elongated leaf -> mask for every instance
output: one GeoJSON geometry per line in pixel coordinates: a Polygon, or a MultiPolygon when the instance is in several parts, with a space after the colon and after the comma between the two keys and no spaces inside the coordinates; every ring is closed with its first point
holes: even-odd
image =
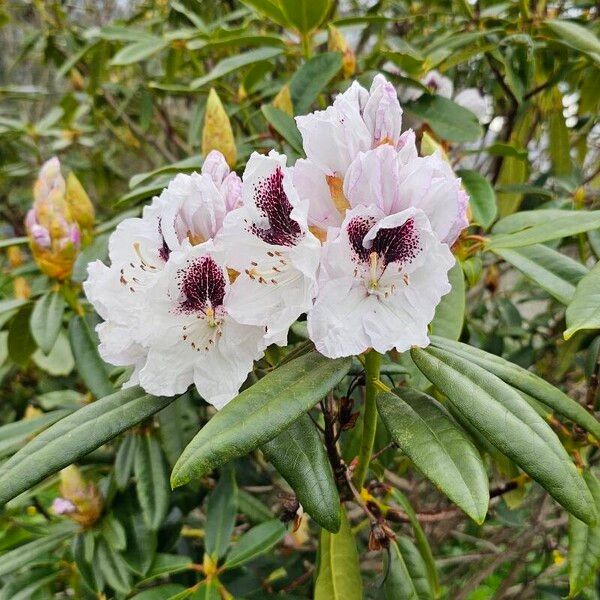
{"type": "Polygon", "coordinates": [[[100,571],[108,584],[116,591],[126,594],[130,591],[132,584],[132,576],[122,556],[111,548],[102,540],[98,543],[96,559],[97,567],[100,571]]]}
{"type": "Polygon", "coordinates": [[[206,75],[192,81],[191,86],[192,89],[198,89],[212,81],[237,70],[243,67],[260,61],[269,60],[278,56],[284,51],[280,48],[262,47],[237,54],[222,60],[206,75]]]}
{"type": "Polygon", "coordinates": [[[137,452],[137,448],[139,441],[139,436],[131,434],[124,436],[116,455],[114,469],[115,479],[118,489],[124,490],[127,485],[133,470],[135,456],[137,452]]]}
{"type": "Polygon", "coordinates": [[[316,428],[308,415],[305,414],[275,438],[261,447],[264,454],[291,486],[304,509],[318,524],[332,532],[338,531],[340,524],[339,498],[330,463],[316,428]]]}
{"type": "Polygon", "coordinates": [[[317,55],[306,62],[298,69],[292,78],[289,85],[293,104],[296,114],[303,114],[309,111],[313,103],[321,92],[339,71],[342,67],[342,55],[338,52],[326,52],[317,55]]]}
{"type": "Polygon", "coordinates": [[[232,569],[240,566],[252,560],[256,557],[271,550],[284,536],[286,532],[286,528],[279,519],[274,519],[255,526],[243,535],[229,553],[223,566],[226,569],[232,569]]]}
{"type": "Polygon", "coordinates": [[[125,530],[119,521],[113,516],[109,514],[103,518],[101,530],[102,536],[112,549],[119,551],[126,549],[127,541],[125,530]]]}
{"type": "Polygon", "coordinates": [[[131,600],[171,600],[173,596],[186,591],[186,588],[180,584],[169,583],[148,589],[141,592],[132,597],[131,600]]]}
{"type": "Polygon", "coordinates": [[[305,34],[311,32],[319,26],[325,17],[330,7],[330,0],[280,0],[279,4],[282,12],[287,21],[301,33],[305,34]]]}
{"type": "Polygon", "coordinates": [[[331,360],[314,351],[297,358],[274,370],[235,398],[216,414],[211,419],[185,449],[172,472],[171,482],[174,487],[185,484],[193,478],[199,478],[214,468],[251,451],[275,437],[319,401],[340,382],[350,369],[352,362],[350,358],[331,360]]]}
{"type": "Polygon", "coordinates": [[[242,489],[238,489],[238,510],[248,518],[253,523],[261,523],[270,520],[273,516],[273,512],[258,498],[242,489]]]}
{"type": "Polygon", "coordinates": [[[277,24],[286,27],[289,25],[277,1],[275,0],[241,0],[241,2],[258,12],[258,13],[267,17],[277,24]]]}
{"type": "Polygon", "coordinates": [[[59,409],[30,419],[26,419],[8,424],[0,427],[0,459],[15,452],[23,446],[29,439],[72,412],[70,409],[59,409]]]}
{"type": "Polygon", "coordinates": [[[579,280],[589,271],[585,266],[561,253],[541,244],[536,244],[520,248],[501,248],[494,250],[498,255],[521,271],[526,277],[541,287],[560,302],[567,305],[572,299],[575,293],[575,287],[579,280]]]}
{"type": "Polygon", "coordinates": [[[4,577],[31,563],[40,557],[51,552],[56,548],[68,537],[72,534],[72,530],[64,530],[48,535],[44,538],[38,539],[20,546],[3,554],[0,558],[0,577],[4,577]]]}
{"type": "Polygon", "coordinates": [[[475,171],[463,169],[456,172],[461,179],[464,186],[470,197],[469,203],[475,222],[481,225],[484,229],[488,229],[494,221],[497,215],[497,207],[495,193],[491,185],[487,179],[475,171]]]}
{"type": "Polygon", "coordinates": [[[304,155],[302,144],[302,139],[299,131],[293,118],[281,110],[272,105],[266,104],[261,106],[261,110],[269,124],[288,142],[296,152],[302,156],[304,155]]]}
{"type": "Polygon", "coordinates": [[[113,66],[123,66],[136,63],[146,59],[163,49],[168,45],[167,41],[157,37],[151,37],[146,39],[129,44],[124,47],[111,59],[110,64],[113,66]]]}
{"type": "Polygon", "coordinates": [[[463,270],[460,264],[457,261],[448,273],[449,281],[452,287],[451,291],[443,297],[441,301],[436,308],[435,315],[431,325],[431,333],[452,339],[459,339],[461,333],[463,328],[465,308],[466,294],[463,270]]]}
{"type": "Polygon", "coordinates": [[[62,319],[66,305],[65,301],[61,294],[55,291],[49,291],[35,303],[30,319],[30,325],[32,334],[37,344],[45,354],[49,354],[54,346],[62,325],[62,319]]]}
{"type": "Polygon", "coordinates": [[[99,570],[94,568],[92,562],[87,560],[85,554],[85,533],[79,533],[73,538],[72,545],[72,552],[74,561],[78,571],[85,582],[90,588],[98,593],[102,590],[104,584],[102,575],[99,570]]]}
{"type": "Polygon", "coordinates": [[[0,506],[50,475],[65,467],[99,447],[125,430],[145,419],[172,402],[175,398],[154,397],[146,394],[139,388],[128,388],[101,399],[78,410],[44,431],[0,467],[0,506]]]}
{"type": "Polygon", "coordinates": [[[495,376],[472,362],[443,350],[431,347],[426,350],[413,348],[411,354],[414,361],[427,378],[441,390],[465,420],[469,423],[498,450],[510,458],[542,486],[562,505],[570,512],[588,523],[593,523],[597,518],[591,495],[583,479],[553,431],[517,392],[495,376]]]}
{"type": "Polygon", "coordinates": [[[433,335],[431,339],[433,345],[474,363],[496,376],[517,389],[531,396],[560,414],[568,418],[593,434],[596,438],[600,439],[600,423],[583,407],[560,390],[535,374],[498,356],[490,354],[484,351],[465,344],[444,339],[433,335]]]}
{"type": "Polygon", "coordinates": [[[125,528],[127,537],[126,549],[122,554],[130,569],[140,576],[145,576],[155,559],[157,542],[156,534],[148,527],[138,504],[133,494],[127,494],[120,499],[115,513],[125,528]]]}
{"type": "Polygon", "coordinates": [[[109,379],[106,365],[99,356],[97,346],[87,323],[82,316],[76,316],[70,321],[69,328],[69,334],[72,351],[75,359],[77,370],[91,393],[98,398],[102,398],[113,393],[114,388],[109,379]]]}
{"type": "Polygon", "coordinates": [[[573,211],[549,209],[545,210],[527,211],[534,214],[529,215],[525,218],[520,217],[521,213],[516,213],[500,221],[494,228],[494,235],[489,240],[488,245],[489,249],[516,248],[544,242],[570,236],[600,227],[600,211],[573,211]],[[508,227],[515,227],[514,233],[495,233],[508,227]]]}
{"type": "Polygon", "coordinates": [[[226,468],[222,472],[217,486],[210,495],[207,504],[206,531],[206,552],[216,560],[224,556],[229,546],[232,533],[234,528],[237,509],[237,486],[235,478],[235,472],[233,468],[226,468]]]}
{"type": "Polygon", "coordinates": [[[557,20],[548,20],[543,23],[552,33],[556,39],[573,48],[587,54],[600,64],[600,41],[594,33],[581,25],[570,21],[555,19],[557,20]]]}
{"type": "Polygon", "coordinates": [[[437,95],[423,94],[418,100],[404,104],[404,108],[418,118],[427,122],[435,132],[443,139],[456,142],[463,142],[474,141],[480,138],[482,134],[482,129],[475,115],[471,112],[447,98],[437,95]]]}
{"type": "Polygon", "coordinates": [[[400,505],[407,515],[413,530],[417,546],[426,568],[430,586],[434,593],[435,598],[439,595],[440,585],[436,566],[432,551],[424,531],[411,504],[405,496],[397,489],[392,489],[392,496],[400,505]]]}
{"type": "Polygon", "coordinates": [[[170,500],[170,489],[166,464],[158,440],[150,434],[145,434],[138,440],[134,463],[134,469],[136,480],[136,488],[139,502],[146,522],[150,529],[155,531],[160,527],[168,511],[170,500]]]}
{"type": "Polygon", "coordinates": [[[598,262],[588,274],[583,277],[577,286],[572,301],[568,306],[566,312],[566,319],[567,329],[564,333],[565,340],[571,338],[578,330],[600,329],[600,262],[598,262]]]}
{"type": "MultiPolygon", "coordinates": [[[[589,526],[575,517],[569,516],[569,582],[570,592],[569,597],[574,597],[590,583],[600,568],[600,525],[589,526]]],[[[584,477],[593,496],[596,508],[600,510],[600,483],[591,471],[585,471],[584,477]]]]}
{"type": "Polygon", "coordinates": [[[386,600],[395,600],[400,598],[407,600],[433,600],[434,597],[427,577],[425,564],[414,544],[404,536],[400,536],[396,542],[390,542],[389,552],[385,556],[384,570],[386,577],[384,584],[384,591],[386,600]]]}
{"type": "Polygon", "coordinates": [[[382,392],[377,395],[377,406],[381,417],[392,437],[399,447],[425,475],[476,522],[482,523],[485,517],[489,500],[488,481],[487,474],[477,450],[470,440],[441,406],[430,396],[412,389],[402,388],[393,393],[382,392]]]}
{"type": "Polygon", "coordinates": [[[363,589],[360,571],[358,554],[354,537],[345,513],[342,508],[340,532],[333,534],[322,528],[319,545],[319,559],[317,579],[315,585],[314,600],[363,600],[363,589]]]}
{"type": "Polygon", "coordinates": [[[141,583],[146,583],[157,578],[187,570],[191,568],[193,563],[192,559],[187,556],[176,554],[170,554],[158,553],[155,558],[150,569],[141,583]]]}

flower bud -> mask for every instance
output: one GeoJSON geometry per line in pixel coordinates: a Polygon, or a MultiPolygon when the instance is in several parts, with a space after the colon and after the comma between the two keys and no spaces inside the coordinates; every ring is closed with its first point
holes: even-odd
{"type": "Polygon", "coordinates": [[[53,508],[57,514],[68,514],[70,518],[81,525],[85,528],[89,528],[98,521],[102,513],[103,505],[101,494],[93,482],[86,481],[77,467],[73,465],[61,470],[60,477],[61,480],[60,487],[61,498],[55,500],[56,506],[53,503],[53,508]],[[61,499],[63,502],[56,502],[61,499]]]}
{"type": "Polygon", "coordinates": [[[329,51],[337,51],[342,53],[342,71],[344,78],[348,78],[354,75],[356,68],[356,57],[354,52],[350,47],[339,29],[332,25],[329,25],[328,48],[329,51]]]}
{"type": "Polygon", "coordinates": [[[281,110],[290,116],[294,115],[293,105],[291,97],[290,90],[288,85],[284,85],[274,98],[272,104],[275,107],[281,110]]]}
{"type": "MultiPolygon", "coordinates": [[[[40,269],[48,276],[58,279],[65,279],[70,275],[81,244],[81,230],[67,200],[67,185],[61,173],[59,160],[55,156],[43,165],[33,189],[34,200],[33,207],[28,211],[25,221],[31,251],[40,269]]],[[[89,207],[81,213],[87,212],[86,222],[89,222],[89,207]]],[[[81,192],[77,191],[74,197],[81,197],[81,192]]]]}
{"type": "Polygon", "coordinates": [[[211,150],[219,150],[225,157],[230,167],[234,168],[237,157],[237,153],[234,136],[230,120],[216,91],[211,87],[206,106],[204,124],[202,135],[202,151],[205,156],[209,154],[211,150]]]}
{"type": "Polygon", "coordinates": [[[72,218],[77,222],[81,230],[91,230],[94,224],[95,217],[95,213],[93,205],[88,195],[75,174],[71,172],[67,177],[66,190],[66,200],[71,213],[72,218]]]}

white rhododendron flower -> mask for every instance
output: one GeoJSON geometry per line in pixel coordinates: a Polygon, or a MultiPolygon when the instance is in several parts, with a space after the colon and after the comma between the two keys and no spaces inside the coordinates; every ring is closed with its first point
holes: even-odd
{"type": "Polygon", "coordinates": [[[271,150],[268,156],[253,153],[244,172],[242,194],[244,206],[228,214],[218,243],[225,250],[227,266],[240,272],[230,295],[236,300],[229,312],[241,323],[266,326],[266,342],[286,345],[288,329],[299,316],[311,308],[316,289],[316,278],[320,255],[320,242],[307,228],[308,203],[300,201],[286,166],[286,157],[271,150]]]}
{"type": "Polygon", "coordinates": [[[334,358],[362,353],[370,348],[383,353],[395,348],[403,352],[414,345],[423,347],[428,345],[427,327],[442,296],[450,291],[447,273],[453,264],[454,259],[447,245],[440,242],[433,231],[425,213],[412,207],[387,217],[376,205],[356,207],[347,213],[339,236],[327,242],[324,247],[319,292],[313,309],[308,315],[308,332],[317,349],[326,356],[334,358]]]}
{"type": "Polygon", "coordinates": [[[261,357],[265,348],[264,327],[239,323],[229,312],[236,308],[232,290],[236,283],[231,284],[223,253],[215,250],[212,240],[193,247],[189,242],[182,244],[181,249],[173,252],[154,286],[148,292],[148,303],[152,327],[146,327],[143,336],[149,351],[145,364],[139,374],[140,385],[149,393],[168,396],[184,392],[193,383],[204,398],[219,409],[235,396],[252,368],[254,360],[261,357]]]}

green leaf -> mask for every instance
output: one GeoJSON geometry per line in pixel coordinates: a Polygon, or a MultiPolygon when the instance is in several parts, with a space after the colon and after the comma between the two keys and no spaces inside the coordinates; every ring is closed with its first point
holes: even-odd
{"type": "Polygon", "coordinates": [[[457,142],[466,142],[478,140],[482,135],[482,129],[475,115],[471,112],[447,98],[436,95],[424,94],[415,101],[404,104],[406,111],[428,123],[437,135],[446,140],[457,142]]]}
{"type": "Polygon", "coordinates": [[[542,244],[536,244],[519,248],[500,248],[493,251],[521,271],[527,278],[541,287],[560,302],[566,305],[571,301],[575,293],[575,287],[581,278],[588,273],[588,269],[579,262],[542,244]]]}
{"type": "Polygon", "coordinates": [[[175,595],[185,591],[186,589],[183,585],[170,583],[168,584],[160,585],[143,591],[132,597],[131,600],[169,600],[175,595]]]}
{"type": "Polygon", "coordinates": [[[153,436],[147,433],[139,437],[134,462],[134,470],[136,481],[136,489],[139,502],[146,522],[152,531],[156,531],[162,523],[167,513],[170,502],[170,488],[166,463],[158,440],[153,436]]]}
{"type": "Polygon", "coordinates": [[[304,509],[318,524],[332,532],[338,531],[340,526],[339,496],[330,463],[317,430],[309,416],[305,414],[275,438],[260,447],[266,457],[291,486],[304,509]]]}
{"type": "Polygon", "coordinates": [[[26,444],[28,440],[59,420],[67,416],[72,411],[68,409],[52,411],[31,419],[23,419],[0,427],[0,458],[3,458],[13,453],[26,444]]]}
{"type": "Polygon", "coordinates": [[[166,40],[156,37],[146,39],[129,44],[122,48],[111,60],[109,64],[112,66],[123,66],[137,63],[146,59],[167,47],[168,43],[166,40]]]}
{"type": "Polygon", "coordinates": [[[221,600],[222,597],[219,591],[219,585],[214,579],[209,581],[207,580],[203,581],[195,591],[187,596],[183,596],[175,598],[171,598],[170,600],[182,600],[183,597],[188,597],[192,600],[221,600]]]}
{"type": "Polygon", "coordinates": [[[309,111],[313,103],[321,92],[327,85],[338,73],[342,67],[342,54],[339,52],[325,52],[317,55],[305,62],[294,74],[289,84],[291,96],[294,108],[296,114],[303,114],[309,111]]]}
{"type": "MultiPolygon", "coordinates": [[[[590,527],[575,517],[569,516],[569,553],[568,557],[569,575],[569,597],[574,597],[593,581],[600,568],[600,525],[590,527]]],[[[583,474],[594,499],[596,508],[600,511],[600,483],[593,473],[588,470],[583,474]]]]}
{"type": "Polygon", "coordinates": [[[592,503],[591,495],[584,481],[554,432],[549,426],[522,397],[519,393],[492,374],[470,361],[438,348],[431,347],[426,350],[414,348],[410,352],[416,365],[433,384],[446,395],[456,411],[469,423],[492,445],[515,462],[544,488],[568,511],[588,523],[595,522],[597,515],[592,503]]]}
{"type": "Polygon", "coordinates": [[[146,583],[160,577],[184,571],[190,569],[192,566],[193,562],[190,557],[177,554],[168,554],[160,553],[157,554],[153,563],[145,578],[139,583],[146,583]]]}
{"type": "Polygon", "coordinates": [[[464,186],[470,197],[470,206],[473,215],[474,221],[486,229],[490,227],[496,218],[497,214],[497,207],[495,193],[491,185],[488,180],[477,172],[472,170],[461,169],[457,171],[457,175],[461,178],[464,186]]]}
{"type": "Polygon", "coordinates": [[[115,390],[109,379],[106,364],[100,357],[98,353],[97,344],[94,339],[87,323],[83,316],[76,316],[71,319],[69,326],[69,336],[73,354],[79,374],[90,391],[97,398],[102,398],[111,394],[115,390]]]}
{"type": "Polygon", "coordinates": [[[314,351],[297,358],[276,369],[240,394],[214,415],[186,448],[174,468],[171,477],[171,482],[174,487],[186,484],[193,478],[199,478],[216,467],[253,450],[275,437],[318,402],[341,381],[351,367],[351,358],[331,360],[314,351]]]}
{"type": "Polygon", "coordinates": [[[564,177],[569,175],[572,170],[572,163],[570,155],[571,146],[569,140],[569,131],[567,127],[563,113],[562,99],[562,95],[556,87],[553,95],[556,99],[555,106],[551,108],[547,117],[549,144],[549,150],[552,166],[552,170],[553,174],[559,177],[564,177]]]}
{"type": "Polygon", "coordinates": [[[125,561],[119,553],[115,552],[101,539],[97,546],[97,552],[95,556],[95,568],[99,569],[107,583],[116,591],[121,593],[126,594],[131,590],[132,584],[132,576],[125,561]]]}
{"type": "Polygon", "coordinates": [[[220,559],[227,551],[234,528],[237,510],[237,486],[235,478],[235,472],[233,468],[227,468],[222,470],[217,486],[208,497],[205,532],[205,544],[206,552],[215,560],[220,559]]]}
{"type": "Polygon", "coordinates": [[[72,553],[75,564],[82,578],[88,587],[97,593],[101,592],[104,586],[103,578],[99,570],[93,567],[92,561],[87,561],[85,554],[85,540],[88,533],[79,533],[73,538],[72,545],[72,553]]]}
{"type": "Polygon", "coordinates": [[[35,303],[30,320],[30,326],[33,337],[41,350],[46,354],[50,353],[55,343],[62,326],[62,319],[66,306],[66,302],[60,293],[55,291],[50,291],[45,294],[35,303]]]}
{"type": "Polygon", "coordinates": [[[386,600],[433,600],[434,596],[428,580],[426,567],[420,554],[412,542],[404,536],[399,536],[397,540],[390,543],[389,552],[384,555],[384,571],[387,575],[383,586],[386,600]]]}
{"type": "Polygon", "coordinates": [[[427,574],[431,589],[434,591],[434,596],[438,598],[440,589],[438,574],[434,558],[428,540],[422,527],[412,506],[406,497],[397,489],[393,488],[391,492],[393,497],[400,505],[406,513],[414,532],[416,543],[426,568],[427,574]]]}
{"type": "Polygon", "coordinates": [[[68,339],[64,332],[60,331],[57,339],[52,349],[48,355],[44,354],[41,349],[37,349],[33,354],[31,358],[36,365],[47,373],[54,376],[65,376],[70,374],[75,365],[74,359],[68,339]]]}
{"type": "Polygon", "coordinates": [[[121,551],[125,549],[127,544],[127,539],[125,530],[119,521],[115,517],[109,514],[103,518],[101,525],[101,530],[102,536],[110,547],[117,551],[121,551]]]}
{"type": "Polygon", "coordinates": [[[30,564],[37,559],[53,551],[68,537],[72,535],[72,530],[65,531],[64,528],[62,530],[25,544],[7,552],[3,553],[0,557],[0,577],[4,577],[15,572],[19,569],[30,564]]]}
{"type": "Polygon", "coordinates": [[[499,248],[513,248],[531,245],[570,236],[600,227],[600,211],[575,211],[551,209],[540,209],[523,213],[516,213],[501,220],[494,228],[494,234],[488,241],[488,249],[495,250],[499,248]],[[510,228],[513,233],[496,233],[510,228]]]}
{"type": "Polygon", "coordinates": [[[380,415],[392,438],[403,452],[410,458],[417,468],[469,516],[478,523],[484,522],[489,500],[488,478],[479,453],[470,440],[439,403],[429,396],[421,392],[403,387],[394,393],[380,392],[377,396],[377,405],[380,415]]]}
{"type": "Polygon", "coordinates": [[[548,20],[543,23],[548,28],[555,38],[570,47],[580,51],[592,57],[596,62],[600,62],[600,41],[594,33],[582,26],[576,23],[564,20],[548,20]]]}
{"type": "Polygon", "coordinates": [[[236,568],[252,560],[256,557],[271,550],[284,536],[286,532],[286,528],[280,520],[276,519],[271,520],[260,524],[251,529],[243,535],[228,554],[223,567],[225,569],[231,569],[236,568]]]}
{"type": "Polygon", "coordinates": [[[134,462],[140,437],[134,434],[128,434],[123,439],[120,444],[116,455],[114,469],[115,481],[118,489],[122,491],[126,488],[133,470],[134,462]]]}
{"type": "Polygon", "coordinates": [[[36,344],[31,332],[29,323],[31,314],[31,307],[26,304],[19,311],[10,323],[8,332],[7,345],[9,355],[12,360],[19,365],[25,366],[36,349],[36,344]]]}
{"type": "Polygon", "coordinates": [[[568,418],[600,439],[600,423],[583,407],[560,390],[535,374],[498,356],[486,352],[480,349],[465,344],[444,339],[436,336],[431,336],[432,345],[473,363],[493,374],[520,391],[531,396],[560,414],[568,418]]]}
{"type": "Polygon", "coordinates": [[[35,438],[0,467],[0,506],[9,500],[38,483],[46,477],[69,465],[107,442],[122,432],[147,418],[173,401],[175,398],[154,397],[146,394],[139,388],[127,388],[79,409],[50,427],[35,438]]]}
{"type": "Polygon", "coordinates": [[[583,277],[577,286],[572,301],[568,306],[566,312],[566,320],[567,328],[564,334],[564,338],[568,340],[577,332],[581,330],[597,329],[600,328],[600,262],[597,262],[590,272],[583,277]]]}
{"type": "Polygon", "coordinates": [[[241,0],[242,3],[258,12],[258,13],[267,17],[277,24],[286,27],[289,25],[277,1],[269,0],[241,0]]]}
{"type": "Polygon", "coordinates": [[[280,48],[262,47],[237,54],[233,56],[223,59],[212,68],[208,74],[196,79],[191,82],[191,89],[199,89],[208,83],[248,65],[262,61],[269,60],[282,54],[283,50],[280,48]]]}
{"type": "Polygon", "coordinates": [[[330,0],[280,0],[279,4],[282,12],[287,21],[301,33],[305,34],[309,33],[318,27],[322,22],[327,14],[331,4],[330,0]]]}
{"type": "Polygon", "coordinates": [[[283,111],[272,105],[268,104],[262,104],[261,110],[266,119],[269,123],[290,145],[300,156],[304,156],[301,136],[294,119],[283,111]]]}
{"type": "Polygon", "coordinates": [[[459,262],[456,262],[448,273],[448,276],[451,287],[451,291],[442,297],[441,301],[436,308],[434,319],[431,323],[431,333],[452,339],[459,339],[463,328],[465,308],[466,294],[463,270],[459,262]]]}
{"type": "Polygon", "coordinates": [[[338,533],[332,533],[322,528],[319,544],[319,552],[318,571],[315,585],[314,600],[363,600],[363,586],[360,572],[359,559],[355,541],[345,512],[341,508],[341,526],[338,533]]]}
{"type": "Polygon", "coordinates": [[[148,528],[139,506],[132,493],[121,497],[115,512],[125,529],[127,538],[127,546],[122,555],[132,571],[140,576],[145,576],[155,559],[157,542],[156,534],[148,528]]]}
{"type": "Polygon", "coordinates": [[[238,510],[248,518],[253,523],[261,523],[270,520],[273,516],[273,512],[260,500],[251,494],[242,489],[238,489],[238,510]]]}

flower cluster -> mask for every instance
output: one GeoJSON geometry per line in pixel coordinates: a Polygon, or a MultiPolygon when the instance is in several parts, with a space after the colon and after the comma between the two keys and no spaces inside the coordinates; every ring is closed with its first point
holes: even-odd
{"type": "Polygon", "coordinates": [[[356,82],[327,109],[296,118],[307,157],[288,167],[286,157],[271,150],[268,156],[252,153],[241,180],[218,151],[208,153],[200,174],[178,174],[160,196],[145,208],[141,217],[123,220],[111,237],[109,247],[110,267],[99,261],[90,264],[84,291],[104,321],[98,327],[101,356],[113,365],[135,366],[129,384],[139,384],[150,393],[167,396],[183,392],[193,383],[204,398],[219,409],[233,398],[268,344],[286,345],[288,328],[306,312],[310,337],[319,351],[329,357],[351,356],[373,348],[379,352],[428,345],[428,328],[441,297],[450,290],[447,273],[455,262],[450,247],[467,224],[467,196],[448,164],[437,154],[419,158],[412,129],[402,133],[402,112],[394,86],[378,75],[368,91],[356,82]]]}

